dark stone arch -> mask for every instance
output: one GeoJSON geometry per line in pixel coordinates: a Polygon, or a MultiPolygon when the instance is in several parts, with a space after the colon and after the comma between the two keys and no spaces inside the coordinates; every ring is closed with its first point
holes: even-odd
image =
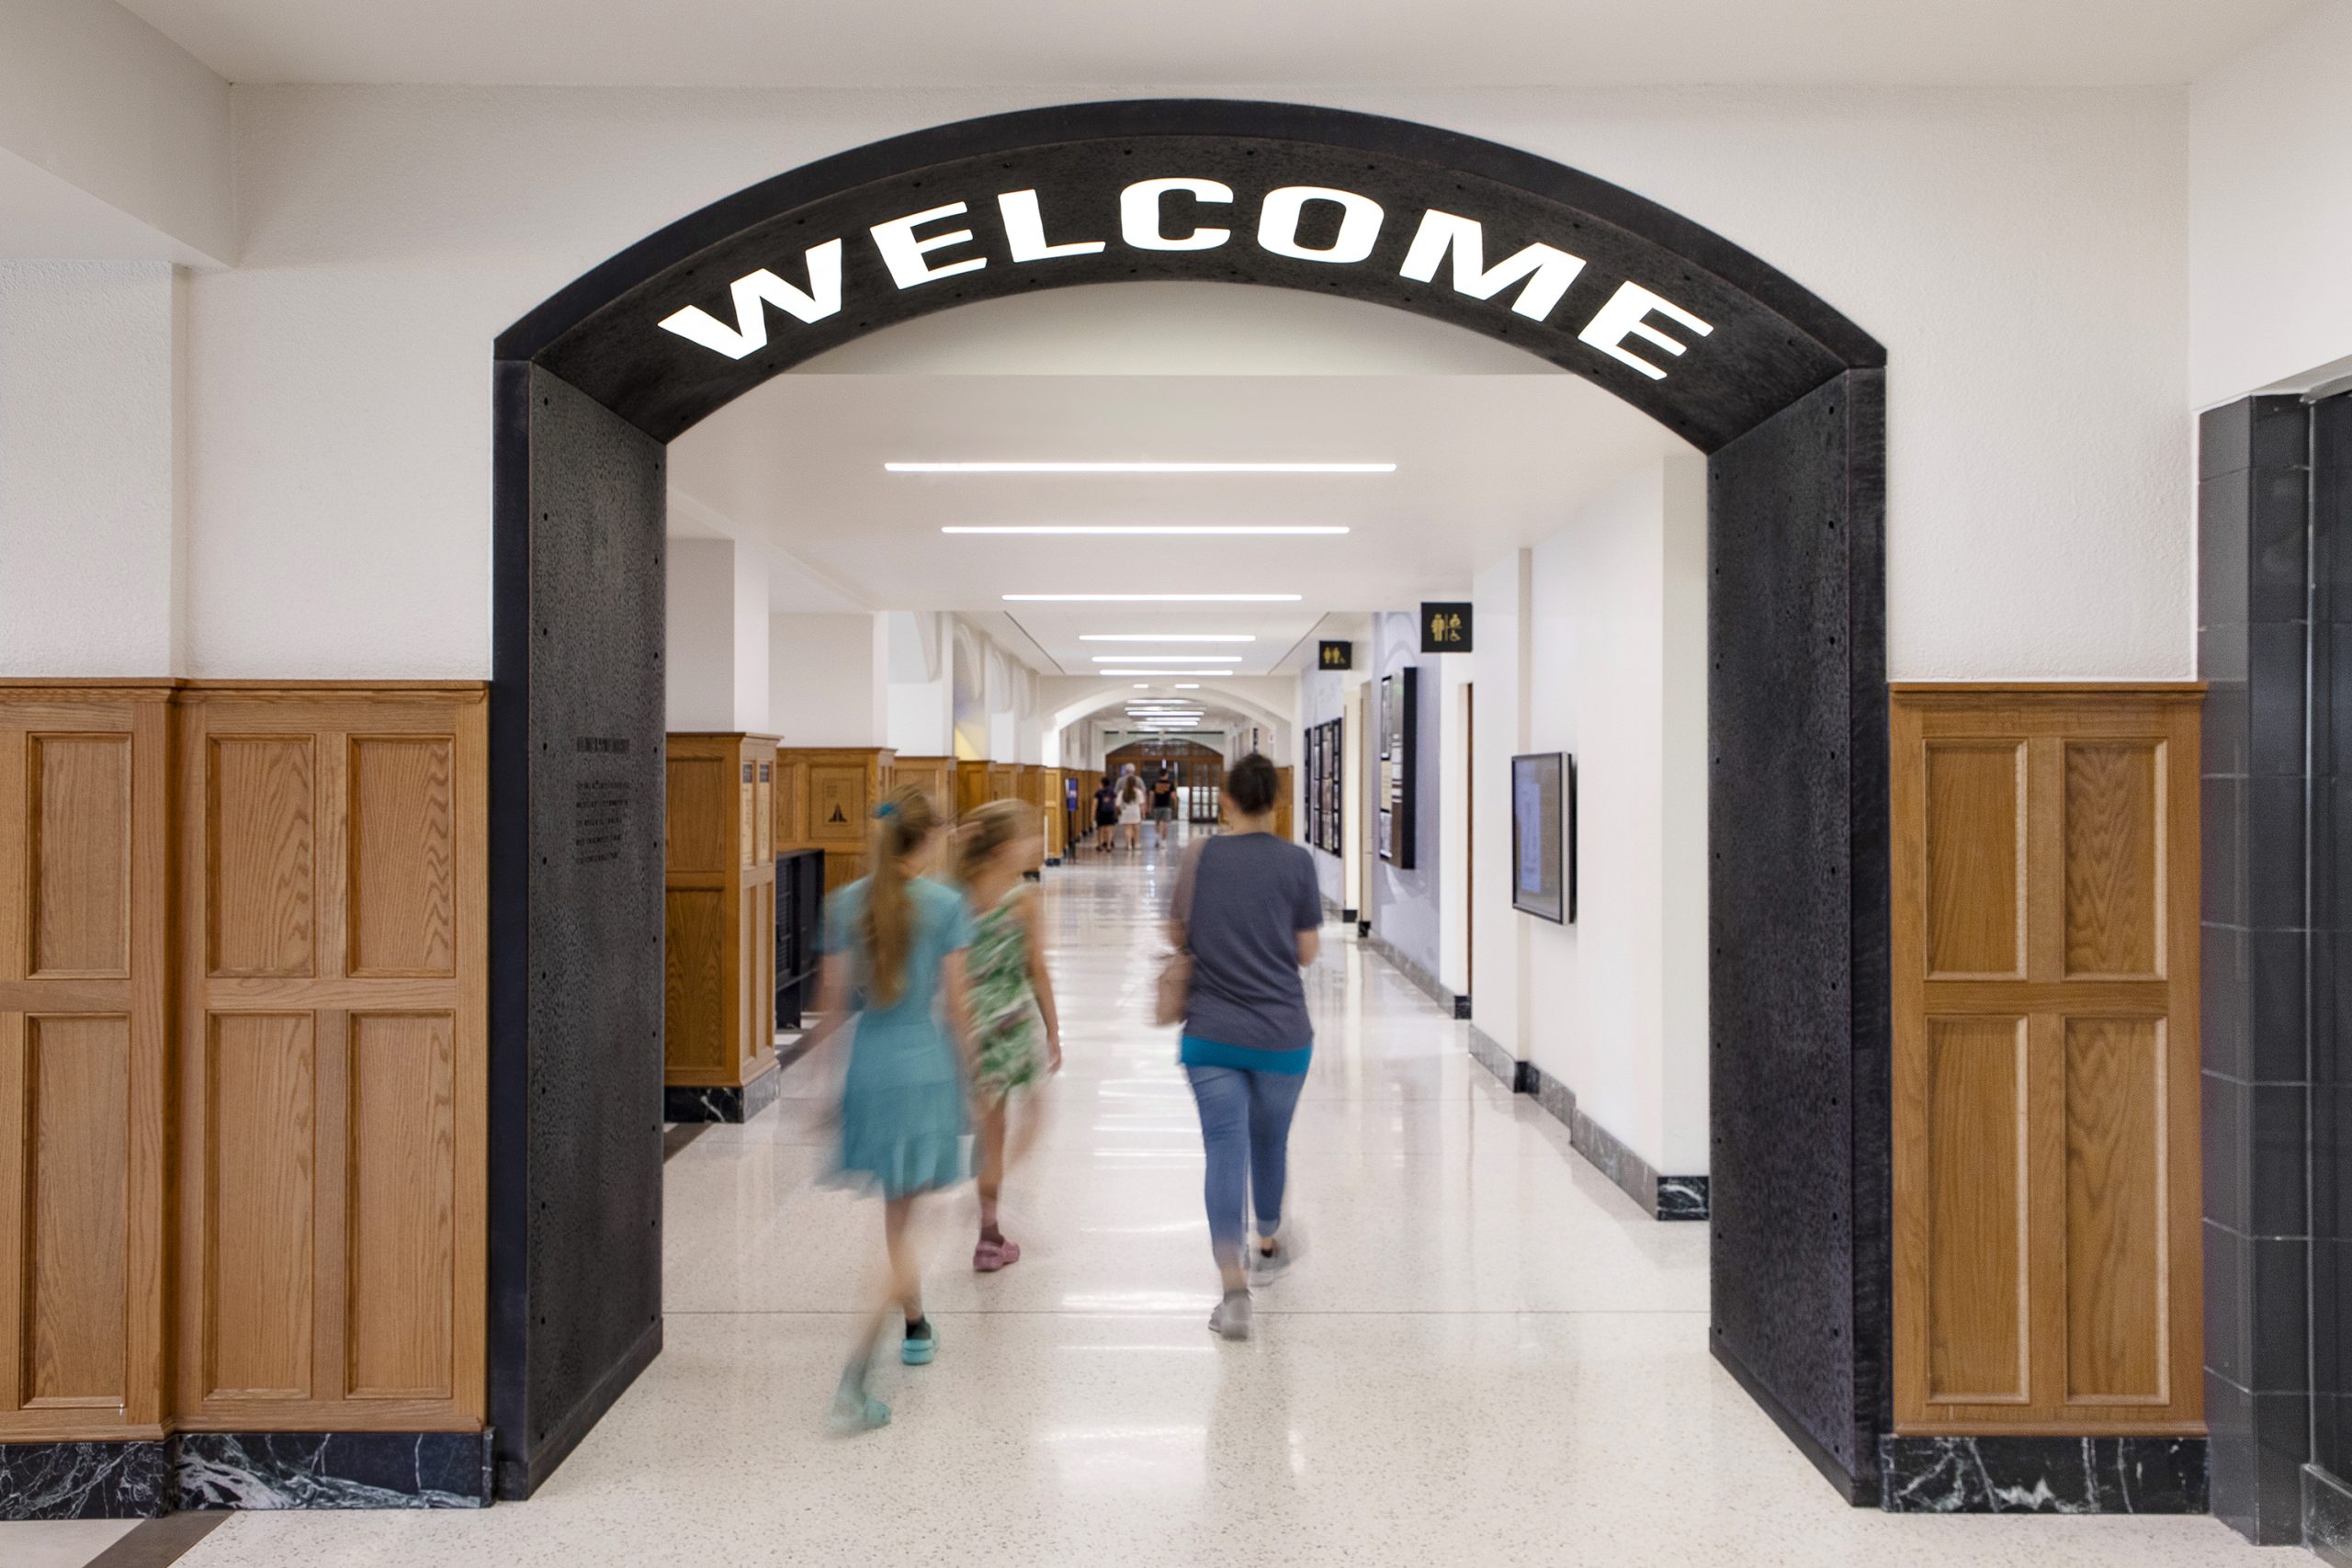
{"type": "MultiPolygon", "coordinates": [[[[1815,296],[1724,238],[1635,194],[1521,151],[1411,122],[1312,107],[1219,100],[1136,100],[1037,109],[957,123],[873,143],[778,175],[687,216],[582,276],[497,340],[492,821],[492,1404],[501,1495],[527,1495],[659,1349],[664,444],[769,376],[865,333],[944,308],[1036,288],[1135,279],[1231,281],[1317,290],[1401,308],[1510,342],[1606,387],[1710,453],[1713,1348],[1849,1498],[1871,1502],[1888,1411],[1887,798],[1883,644],[1883,349],[1815,296]],[[1383,211],[1360,260],[1322,261],[1267,248],[1254,235],[1266,192],[1285,186],[1350,192],[1383,211]],[[1555,302],[1522,310],[1531,277],[1464,293],[1448,254],[1423,278],[1407,262],[1430,210],[1476,220],[1488,269],[1536,244],[1557,250],[1555,302]],[[1214,249],[1136,248],[1120,231],[1119,193],[1140,178],[1217,181],[1231,201],[1179,200],[1167,230],[1228,229],[1214,249]],[[886,259],[876,226],[960,201],[965,212],[919,226],[922,238],[969,229],[921,265],[985,264],[902,287],[886,259]],[[1672,307],[1637,315],[1684,351],[1637,335],[1627,346],[1657,378],[1590,342],[1603,310],[1628,299],[1672,307]],[[1036,191],[1044,241],[1102,247],[1022,261],[1001,195],[1036,191]],[[756,300],[739,314],[733,283],[763,268],[810,296],[806,319],[756,300]],[[840,306],[829,311],[810,248],[839,241],[840,306]],[[661,325],[690,306],[711,318],[719,349],[661,325]],[[620,838],[581,829],[621,816],[620,838]]],[[[1345,232],[1327,199],[1284,232],[1295,250],[1331,251],[1345,232]]]]}

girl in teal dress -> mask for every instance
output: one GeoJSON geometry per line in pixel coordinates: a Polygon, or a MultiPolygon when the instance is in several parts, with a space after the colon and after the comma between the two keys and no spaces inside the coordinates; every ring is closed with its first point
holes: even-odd
{"type": "Polygon", "coordinates": [[[964,897],[955,889],[919,874],[937,850],[941,824],[928,795],[910,786],[893,792],[876,812],[869,876],[840,889],[827,900],[819,1008],[822,1019],[810,1043],[812,1053],[849,1021],[854,1026],[840,1101],[836,1180],[883,1195],[890,1284],[849,1359],[830,1416],[837,1429],[857,1432],[888,1423],[889,1408],[866,1392],[868,1367],[895,1306],[904,1316],[903,1362],[926,1365],[935,1355],[936,1336],[922,1310],[920,1258],[913,1222],[916,1200],[965,1179],[972,1042],[965,963],[974,929],[964,897]]]}
{"type": "Polygon", "coordinates": [[[1034,1086],[1062,1065],[1055,997],[1036,930],[1035,904],[1024,876],[1043,854],[1039,812],[1025,804],[1006,799],[978,807],[961,832],[958,875],[974,912],[974,940],[967,966],[976,1045],[977,1172],[980,1228],[973,1259],[976,1271],[991,1273],[1018,1260],[1022,1251],[999,1228],[998,1200],[1006,1169],[1033,1145],[1041,1128],[1041,1113],[1034,1109],[1024,1115],[1020,1138],[1008,1151],[1008,1101],[1013,1089],[1034,1086]]]}

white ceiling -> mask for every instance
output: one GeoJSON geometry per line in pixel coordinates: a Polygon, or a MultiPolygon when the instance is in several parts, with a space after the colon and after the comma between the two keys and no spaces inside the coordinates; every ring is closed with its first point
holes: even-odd
{"type": "Polygon", "coordinates": [[[1665,84],[2175,84],[2233,54],[2311,0],[1489,0],[1443,6],[1415,0],[1191,0],[1180,8],[1035,0],[875,6],[839,0],[783,6],[765,0],[124,0],[125,4],[231,81],[791,86],[1005,85],[1101,89],[1120,83],[1376,84],[1464,86],[1665,84]]]}
{"type": "Polygon", "coordinates": [[[672,444],[669,478],[692,529],[720,529],[780,550],[805,573],[876,608],[1007,614],[1021,631],[1004,642],[1042,671],[1073,674],[1125,666],[1096,655],[1178,655],[1184,646],[1089,644],[1086,633],[1246,633],[1256,641],[1199,649],[1241,658],[1214,667],[1267,674],[1329,613],[1396,607],[1465,592],[1476,571],[1506,551],[1555,532],[1579,503],[1668,450],[1688,450],[1679,438],[1611,395],[1571,375],[1211,376],[786,375],[744,396],[672,444]],[[882,465],[890,460],[1382,461],[1398,465],[1385,475],[1108,476],[891,475],[882,465]],[[943,536],[942,525],[1179,524],[1345,525],[1342,537],[1193,537],[943,536]],[[1295,604],[1217,605],[1006,604],[1005,592],[1296,592],[1295,604]]]}

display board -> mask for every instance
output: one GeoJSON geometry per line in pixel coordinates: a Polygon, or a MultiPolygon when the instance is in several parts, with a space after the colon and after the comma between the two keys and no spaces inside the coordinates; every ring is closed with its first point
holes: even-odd
{"type": "Polygon", "coordinates": [[[1415,807],[1417,792],[1417,670],[1408,666],[1379,682],[1379,776],[1376,842],[1381,859],[1402,869],[1415,868],[1415,807]]]}
{"type": "Polygon", "coordinates": [[[1512,903],[1515,909],[1559,923],[1574,922],[1576,908],[1576,851],[1575,766],[1573,758],[1560,753],[1514,756],[1511,763],[1512,903]]]}
{"type": "Polygon", "coordinates": [[[1311,728],[1306,734],[1306,843],[1334,856],[1340,853],[1344,823],[1343,795],[1343,720],[1333,719],[1311,728]]]}

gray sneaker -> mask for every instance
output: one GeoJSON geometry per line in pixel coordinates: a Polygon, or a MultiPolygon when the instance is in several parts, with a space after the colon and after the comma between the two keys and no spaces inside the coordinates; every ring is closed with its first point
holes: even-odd
{"type": "Polygon", "coordinates": [[[1250,1297],[1246,1291],[1227,1293],[1208,1319],[1211,1329],[1227,1340],[1243,1341],[1250,1337],[1252,1311],[1250,1297]]]}

